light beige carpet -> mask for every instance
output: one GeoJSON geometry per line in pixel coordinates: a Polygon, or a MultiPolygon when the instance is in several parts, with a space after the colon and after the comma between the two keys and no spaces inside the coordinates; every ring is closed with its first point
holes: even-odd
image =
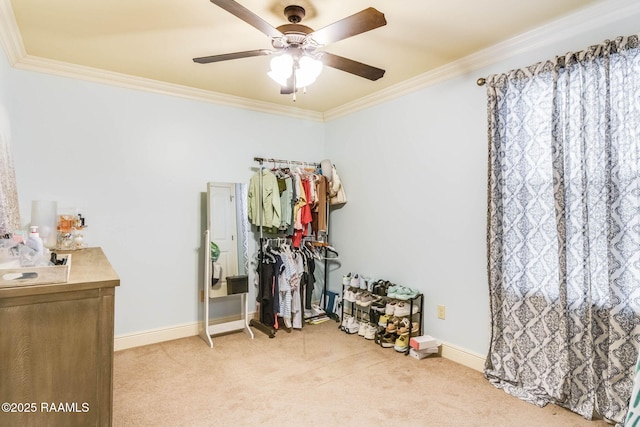
{"type": "Polygon", "coordinates": [[[114,373],[114,426],[457,426],[577,426],[600,427],[610,425],[601,420],[589,421],[554,404],[540,408],[512,397],[490,385],[481,373],[437,356],[418,360],[379,346],[356,335],[348,335],[338,329],[338,323],[331,321],[317,325],[308,325],[302,331],[280,332],[272,339],[256,330],[254,340],[241,332],[215,337],[213,350],[199,336],[115,352],[114,373]]]}

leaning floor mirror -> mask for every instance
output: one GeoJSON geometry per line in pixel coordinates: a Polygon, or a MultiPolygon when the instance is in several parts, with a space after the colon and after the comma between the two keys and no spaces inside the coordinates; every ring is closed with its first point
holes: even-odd
{"type": "Polygon", "coordinates": [[[244,330],[253,337],[248,321],[248,236],[249,226],[247,218],[247,185],[242,183],[209,182],[207,186],[207,227],[204,240],[205,248],[203,252],[205,257],[204,280],[204,325],[203,338],[213,348],[212,335],[237,330],[244,330]],[[240,319],[221,322],[212,322],[210,318],[212,299],[217,307],[224,307],[216,318],[233,318],[237,311],[236,303],[240,303],[240,319]]]}

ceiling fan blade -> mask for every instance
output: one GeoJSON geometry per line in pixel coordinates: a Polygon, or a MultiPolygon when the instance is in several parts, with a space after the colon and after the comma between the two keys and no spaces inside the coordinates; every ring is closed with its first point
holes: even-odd
{"type": "Polygon", "coordinates": [[[281,32],[258,16],[240,4],[232,0],[210,0],[211,2],[249,24],[268,36],[277,38],[284,36],[281,32]]]}
{"type": "Polygon", "coordinates": [[[266,49],[258,49],[260,50],[255,50],[223,54],[203,57],[193,58],[193,62],[204,64],[223,61],[242,58],[258,56],[268,55],[274,52],[266,49]]]}
{"type": "Polygon", "coordinates": [[[343,57],[326,52],[322,52],[322,61],[324,65],[330,67],[356,75],[373,81],[380,79],[384,75],[385,70],[362,63],[343,57]]]}
{"type": "Polygon", "coordinates": [[[333,23],[314,32],[309,35],[320,45],[327,45],[365,32],[386,25],[386,21],[384,14],[372,7],[370,7],[355,14],[333,23]]]}

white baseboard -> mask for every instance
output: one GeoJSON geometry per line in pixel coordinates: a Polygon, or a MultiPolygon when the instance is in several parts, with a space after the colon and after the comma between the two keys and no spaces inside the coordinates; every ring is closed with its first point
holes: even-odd
{"type": "Polygon", "coordinates": [[[441,346],[441,356],[455,362],[473,369],[480,372],[484,372],[485,356],[481,355],[462,348],[448,343],[443,342],[441,346]]]}
{"type": "MultiPolygon", "coordinates": [[[[144,331],[136,333],[117,336],[114,340],[114,351],[117,351],[147,345],[183,338],[199,335],[204,328],[203,322],[194,322],[186,324],[170,327],[144,331]]],[[[210,319],[210,325],[214,325],[226,323],[234,321],[241,320],[240,315],[210,319]]],[[[253,318],[254,313],[249,313],[248,318],[253,318]]]]}
{"type": "Polygon", "coordinates": [[[188,324],[166,328],[144,331],[137,333],[117,336],[114,340],[114,350],[116,351],[152,344],[158,343],[191,336],[198,335],[200,327],[199,322],[188,324]]]}

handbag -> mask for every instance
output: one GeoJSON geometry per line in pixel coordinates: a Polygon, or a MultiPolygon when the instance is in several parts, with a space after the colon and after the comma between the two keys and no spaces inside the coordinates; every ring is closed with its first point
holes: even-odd
{"type": "Polygon", "coordinates": [[[330,204],[333,205],[345,204],[347,201],[346,193],[344,187],[340,178],[337,172],[335,165],[332,165],[332,176],[329,188],[330,204]]]}

